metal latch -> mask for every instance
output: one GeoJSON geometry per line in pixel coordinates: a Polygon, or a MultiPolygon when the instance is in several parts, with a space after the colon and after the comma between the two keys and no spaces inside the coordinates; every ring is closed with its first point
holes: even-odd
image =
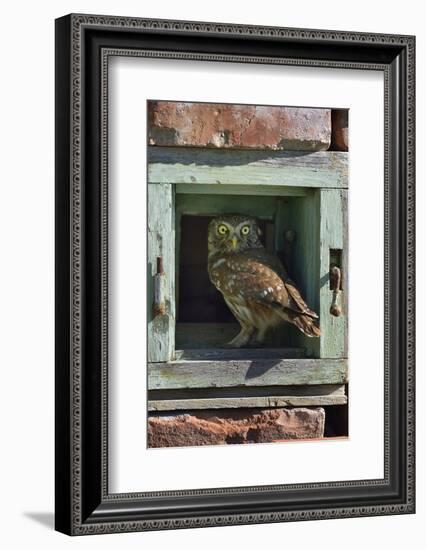
{"type": "Polygon", "coordinates": [[[332,265],[329,271],[330,287],[333,292],[331,305],[330,310],[330,314],[334,316],[339,317],[342,312],[341,308],[339,304],[339,298],[341,291],[341,271],[339,267],[332,265]]]}
{"type": "Polygon", "coordinates": [[[163,264],[163,257],[157,257],[157,271],[154,277],[154,294],[153,315],[153,319],[159,315],[166,315],[166,275],[164,271],[163,264]]]}

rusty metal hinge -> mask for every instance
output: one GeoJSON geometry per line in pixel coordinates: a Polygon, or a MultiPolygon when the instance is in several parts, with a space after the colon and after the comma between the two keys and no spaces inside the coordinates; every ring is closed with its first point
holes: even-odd
{"type": "Polygon", "coordinates": [[[341,271],[339,267],[332,265],[329,271],[330,287],[333,292],[331,305],[330,310],[330,314],[334,316],[338,317],[342,314],[342,310],[339,304],[339,298],[341,291],[341,271]]]}
{"type": "Polygon", "coordinates": [[[154,277],[154,292],[153,315],[153,319],[159,315],[166,315],[166,275],[164,271],[163,262],[163,257],[157,257],[157,271],[154,277]]]}

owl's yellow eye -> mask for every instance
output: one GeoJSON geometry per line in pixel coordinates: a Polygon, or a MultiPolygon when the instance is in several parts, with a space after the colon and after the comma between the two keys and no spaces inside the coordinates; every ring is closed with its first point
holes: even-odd
{"type": "Polygon", "coordinates": [[[250,230],[249,226],[243,226],[241,230],[241,234],[244,236],[248,235],[250,231],[250,230]]]}
{"type": "Polygon", "coordinates": [[[221,235],[225,235],[228,231],[228,230],[227,226],[223,225],[219,225],[218,229],[218,233],[221,235]]]}

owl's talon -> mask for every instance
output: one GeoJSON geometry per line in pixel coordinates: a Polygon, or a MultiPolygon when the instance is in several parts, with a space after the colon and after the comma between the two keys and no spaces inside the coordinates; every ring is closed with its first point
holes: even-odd
{"type": "Polygon", "coordinates": [[[226,343],[225,343],[220,346],[221,348],[228,349],[233,349],[241,347],[235,344],[231,341],[226,343]]]}
{"type": "Polygon", "coordinates": [[[262,329],[258,329],[256,333],[251,337],[250,344],[251,347],[255,347],[259,348],[264,347],[265,343],[266,329],[260,330],[262,329]]]}
{"type": "Polygon", "coordinates": [[[236,343],[229,342],[221,345],[221,348],[230,349],[250,349],[261,348],[265,346],[264,342],[259,342],[255,340],[254,340],[241,345],[234,344],[236,343]]]}
{"type": "Polygon", "coordinates": [[[246,346],[247,344],[250,340],[252,333],[252,329],[244,328],[242,328],[240,332],[230,341],[228,343],[224,343],[222,347],[227,348],[240,348],[246,346]]]}

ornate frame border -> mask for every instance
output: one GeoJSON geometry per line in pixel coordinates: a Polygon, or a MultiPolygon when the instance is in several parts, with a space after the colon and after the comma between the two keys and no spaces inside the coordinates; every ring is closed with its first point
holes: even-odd
{"type": "Polygon", "coordinates": [[[414,511],[414,223],[415,37],[298,29],[84,15],[71,15],[57,20],[56,46],[57,50],[57,154],[56,177],[57,209],[57,263],[56,452],[56,529],[74,535],[208,526],[409,513],[414,511]],[[111,56],[131,56],[253,63],[265,63],[384,71],[385,80],[385,430],[385,475],[383,479],[341,482],[147,493],[108,494],[107,439],[108,361],[107,344],[108,178],[107,127],[108,121],[108,61],[111,56]],[[84,431],[89,412],[85,404],[94,388],[88,387],[84,369],[89,339],[84,327],[87,308],[85,293],[89,269],[87,233],[94,230],[86,211],[85,186],[88,142],[84,126],[89,115],[88,99],[91,92],[88,75],[89,57],[97,49],[89,47],[88,31],[99,32],[106,30],[129,34],[216,37],[226,36],[241,41],[255,39],[280,41],[303,44],[321,44],[336,51],[339,47],[367,45],[379,52],[390,52],[384,63],[363,59],[333,60],[331,53],[326,59],[182,51],[163,49],[120,47],[120,43],[98,45],[98,56],[100,91],[100,117],[92,129],[100,136],[99,173],[99,213],[95,217],[100,227],[99,284],[100,312],[98,317],[100,366],[98,371],[100,396],[98,411],[92,411],[99,434],[98,450],[89,445],[84,431]],[[235,496],[243,503],[252,494],[303,493],[309,490],[369,489],[393,486],[393,498],[378,500],[379,504],[351,505],[306,505],[306,510],[294,509],[275,503],[275,511],[262,511],[262,506],[252,507],[252,511],[208,514],[192,512],[181,517],[137,509],[141,501],[183,497],[235,496]],[[390,316],[392,284],[401,284],[404,291],[398,312],[402,319],[404,342],[399,342],[393,359],[400,362],[396,373],[391,371],[391,344],[395,334],[390,316]],[[405,444],[405,468],[399,474],[397,491],[391,472],[391,437],[405,444]],[[391,393],[396,391],[405,409],[405,433],[391,433],[391,393]],[[406,120],[396,122],[391,108],[398,99],[406,106],[406,120]],[[391,194],[392,177],[397,177],[399,205],[391,194]],[[400,261],[405,280],[392,268],[394,261],[400,261]],[[397,136],[397,122],[405,133],[397,136]],[[399,152],[397,160],[390,152],[399,152]],[[402,387],[394,388],[398,380],[402,387]]]}

